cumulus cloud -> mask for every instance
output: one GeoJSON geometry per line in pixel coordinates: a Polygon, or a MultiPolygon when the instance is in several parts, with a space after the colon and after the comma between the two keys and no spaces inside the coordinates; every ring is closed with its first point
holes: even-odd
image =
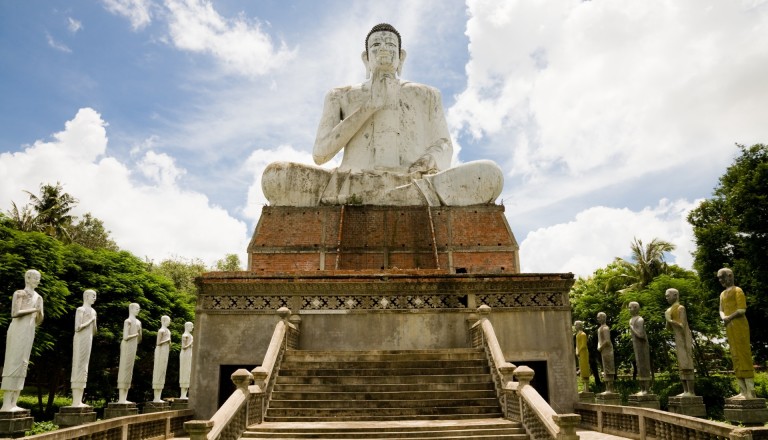
{"type": "Polygon", "coordinates": [[[470,38],[467,86],[449,112],[449,122],[461,137],[484,140],[501,159],[510,179],[527,185],[516,197],[522,206],[542,205],[677,166],[716,161],[728,163],[734,141],[748,144],[764,140],[768,131],[761,108],[768,98],[768,82],[762,79],[768,68],[768,7],[762,2],[718,2],[705,4],[692,0],[670,3],[659,0],[638,3],[630,0],[585,2],[569,0],[539,2],[468,0],[467,34],[470,38]]]}
{"type": "Polygon", "coordinates": [[[686,219],[689,212],[698,205],[698,202],[661,200],[657,206],[645,208],[639,211],[599,206],[590,208],[578,213],[572,221],[531,231],[522,242],[520,248],[520,259],[523,272],[572,272],[580,276],[590,276],[596,268],[605,266],[617,257],[629,258],[631,241],[636,237],[646,243],[656,238],[673,243],[677,248],[671,253],[673,262],[688,269],[692,268],[692,253],[695,248],[692,230],[686,219]]]}
{"type": "Polygon", "coordinates": [[[151,23],[152,19],[151,9],[153,6],[152,0],[102,0],[105,7],[111,13],[125,17],[129,20],[134,30],[139,30],[151,23]]]}
{"type": "Polygon", "coordinates": [[[233,72],[246,75],[260,75],[274,69],[293,57],[295,53],[283,45],[277,49],[270,36],[262,30],[261,22],[246,19],[243,15],[233,19],[226,19],[217,12],[210,1],[202,0],[166,0],[166,6],[169,12],[168,21],[170,36],[173,43],[179,49],[210,54],[233,72]]]}
{"type": "Polygon", "coordinates": [[[0,154],[0,199],[6,207],[13,201],[20,207],[27,203],[26,190],[35,192],[41,183],[61,182],[65,190],[80,200],[75,215],[91,212],[104,221],[119,246],[140,256],[158,260],[171,257],[200,258],[210,264],[227,254],[243,252],[247,244],[247,229],[244,223],[231,217],[225,210],[212,204],[205,195],[182,189],[177,182],[185,171],[177,167],[170,156],[149,150],[134,164],[120,162],[108,154],[107,125],[99,113],[89,107],[79,110],[73,119],[66,122],[64,130],[53,134],[50,141],[39,140],[17,152],[0,154]],[[143,176],[148,183],[138,183],[138,176],[143,176]]]}

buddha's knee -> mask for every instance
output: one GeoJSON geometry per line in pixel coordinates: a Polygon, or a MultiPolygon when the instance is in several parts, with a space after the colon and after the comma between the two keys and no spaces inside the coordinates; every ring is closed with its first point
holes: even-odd
{"type": "Polygon", "coordinates": [[[430,180],[438,196],[444,205],[453,206],[462,206],[493,203],[500,194],[503,187],[503,173],[499,166],[490,160],[480,160],[460,165],[431,176],[430,180]]]}
{"type": "Polygon", "coordinates": [[[287,162],[276,162],[267,166],[262,177],[262,189],[265,196],[271,205],[280,206],[318,206],[322,192],[327,185],[330,178],[330,172],[322,168],[287,162]]]}

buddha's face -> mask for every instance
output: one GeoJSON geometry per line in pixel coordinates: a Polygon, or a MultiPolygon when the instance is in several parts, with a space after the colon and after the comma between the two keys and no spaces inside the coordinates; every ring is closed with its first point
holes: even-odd
{"type": "Polygon", "coordinates": [[[729,287],[733,285],[733,274],[731,271],[727,270],[720,270],[717,275],[717,277],[722,286],[727,287],[729,287]]]}
{"type": "Polygon", "coordinates": [[[397,34],[387,31],[380,31],[371,35],[368,40],[368,61],[370,70],[375,71],[379,69],[394,70],[398,68],[400,64],[400,54],[397,34]]]}
{"type": "Polygon", "coordinates": [[[639,304],[634,302],[631,302],[628,307],[630,312],[631,316],[637,316],[639,312],[639,304]]]}
{"type": "Polygon", "coordinates": [[[671,289],[670,289],[666,291],[665,296],[669,304],[673,304],[678,300],[678,296],[677,292],[671,289]]]}

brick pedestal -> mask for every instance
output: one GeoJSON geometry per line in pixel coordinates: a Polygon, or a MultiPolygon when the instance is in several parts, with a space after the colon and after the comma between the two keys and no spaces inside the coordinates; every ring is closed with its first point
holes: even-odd
{"type": "Polygon", "coordinates": [[[180,398],[176,398],[171,401],[171,409],[174,410],[184,410],[189,408],[189,399],[185,398],[184,399],[180,398]]]}
{"type": "Polygon", "coordinates": [[[706,417],[706,408],[703,402],[703,397],[699,396],[675,396],[669,398],[669,411],[674,413],[696,417],[706,417]]]}
{"type": "Polygon", "coordinates": [[[138,408],[136,404],[131,402],[129,403],[124,403],[110,402],[104,412],[104,418],[107,419],[119,417],[132,415],[136,415],[139,413],[138,408]]]}
{"type": "Polygon", "coordinates": [[[655,409],[660,409],[660,403],[658,395],[652,394],[634,394],[628,396],[628,401],[627,406],[646,408],[655,409]]]}
{"type": "Polygon", "coordinates": [[[602,392],[604,393],[599,393],[595,395],[595,403],[603,405],[621,405],[621,397],[618,393],[608,392],[602,392]]]}
{"type": "Polygon", "coordinates": [[[733,423],[742,424],[746,426],[761,426],[768,422],[768,409],[766,406],[766,400],[761,398],[749,399],[741,399],[729,398],[725,400],[724,414],[725,419],[733,423]]]}
{"type": "Polygon", "coordinates": [[[171,404],[166,401],[159,402],[153,401],[149,401],[144,404],[142,413],[144,414],[158,412],[167,411],[171,409],[171,404]]]}
{"type": "Polygon", "coordinates": [[[24,409],[19,411],[4,411],[0,412],[0,436],[10,437],[14,438],[23,437],[26,431],[31,429],[34,419],[29,410],[24,409]]]}
{"type": "Polygon", "coordinates": [[[92,406],[88,406],[76,407],[69,406],[60,408],[60,411],[54,416],[54,423],[62,427],[68,427],[81,425],[87,423],[95,422],[97,418],[97,415],[92,406]]]}

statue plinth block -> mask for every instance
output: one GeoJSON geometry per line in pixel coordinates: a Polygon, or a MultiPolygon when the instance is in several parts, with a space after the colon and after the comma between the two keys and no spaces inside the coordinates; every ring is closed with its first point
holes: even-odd
{"type": "Polygon", "coordinates": [[[142,413],[144,414],[165,411],[171,410],[171,404],[166,401],[159,402],[153,401],[149,401],[144,404],[142,413]]]}
{"type": "Polygon", "coordinates": [[[768,422],[768,409],[766,406],[766,400],[761,398],[746,399],[729,398],[725,400],[724,415],[726,420],[735,423],[739,423],[748,426],[761,426],[768,422]]]}
{"type": "Polygon", "coordinates": [[[628,402],[627,406],[646,408],[653,409],[660,409],[660,403],[658,395],[652,394],[634,394],[628,396],[628,402]]]}
{"type": "Polygon", "coordinates": [[[366,206],[346,205],[340,206],[298,207],[270,206],[264,207],[248,249],[250,271],[263,275],[283,273],[330,271],[432,270],[443,273],[519,273],[518,245],[504,214],[504,205],[485,205],[466,207],[388,206],[366,206]]]}
{"type": "Polygon", "coordinates": [[[696,417],[706,417],[706,408],[703,402],[703,397],[699,396],[675,396],[669,398],[669,411],[674,413],[696,417]]]}
{"type": "Polygon", "coordinates": [[[171,410],[184,410],[189,408],[189,399],[187,398],[176,398],[171,401],[171,410]]]}
{"type": "Polygon", "coordinates": [[[5,436],[14,438],[23,437],[26,431],[31,429],[34,421],[30,411],[25,409],[26,410],[14,411],[0,411],[0,436],[5,436]]]}
{"type": "Polygon", "coordinates": [[[125,416],[138,415],[139,411],[137,405],[131,402],[122,403],[114,402],[110,402],[104,412],[104,418],[107,419],[125,416]]]}
{"type": "Polygon", "coordinates": [[[68,427],[81,425],[87,423],[95,422],[97,418],[97,415],[92,406],[88,406],[76,407],[69,406],[60,408],[59,413],[55,414],[54,423],[62,427],[68,427]]]}
{"type": "Polygon", "coordinates": [[[595,395],[595,403],[603,405],[621,405],[621,398],[620,394],[612,392],[602,392],[604,393],[599,393],[595,395]]]}
{"type": "Polygon", "coordinates": [[[595,403],[595,394],[591,392],[587,392],[583,391],[578,393],[578,398],[580,403],[595,403]]]}

